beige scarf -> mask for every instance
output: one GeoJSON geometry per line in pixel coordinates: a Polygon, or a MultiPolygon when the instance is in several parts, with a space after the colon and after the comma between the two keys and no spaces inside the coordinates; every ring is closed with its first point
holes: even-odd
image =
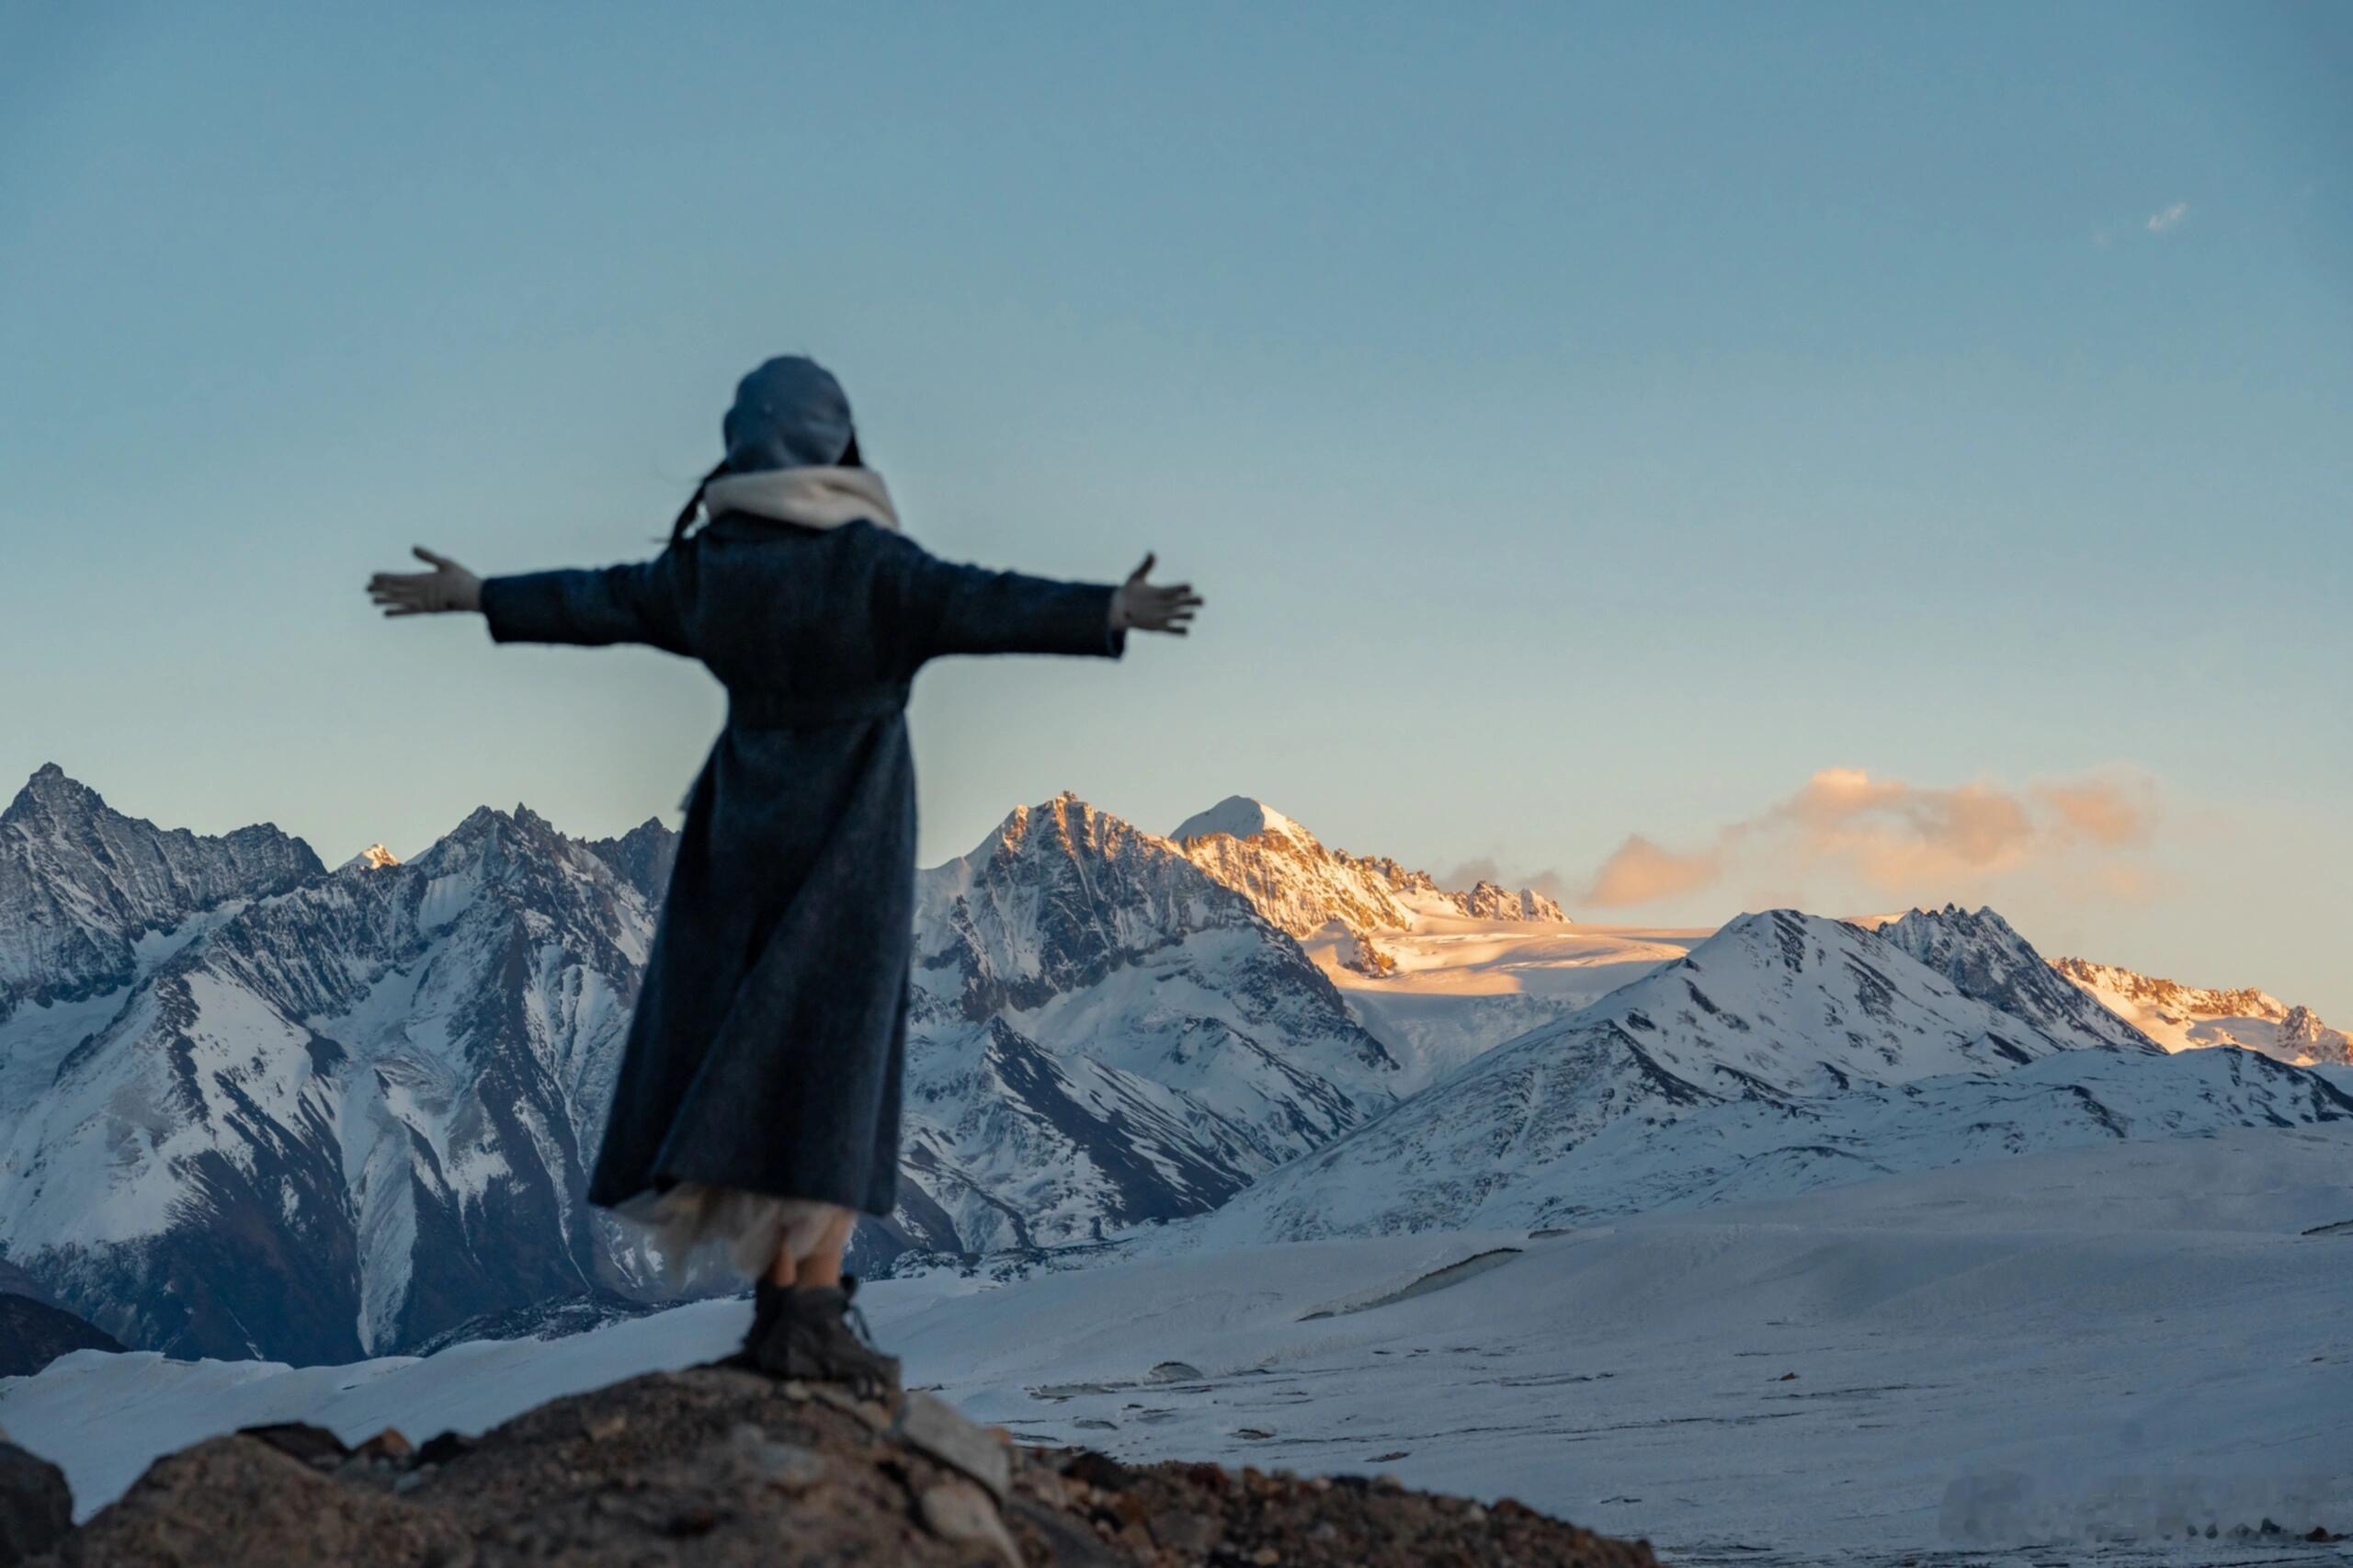
{"type": "Polygon", "coordinates": [[[702,494],[708,516],[737,511],[820,529],[829,529],[864,519],[891,531],[899,530],[899,521],[882,477],[870,469],[825,466],[792,468],[723,476],[706,484],[702,494]]]}

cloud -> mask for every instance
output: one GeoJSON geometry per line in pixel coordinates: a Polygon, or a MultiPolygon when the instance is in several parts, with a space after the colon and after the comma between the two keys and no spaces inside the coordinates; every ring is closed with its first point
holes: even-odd
{"type": "Polygon", "coordinates": [[[1631,835],[1607,859],[1577,901],[1587,906],[1614,908],[1656,902],[1711,886],[1723,875],[1723,858],[1721,849],[1677,855],[1640,835],[1631,835]]]}
{"type": "Polygon", "coordinates": [[[1468,889],[1483,880],[1503,885],[1505,879],[1499,863],[1491,857],[1475,857],[1437,875],[1435,879],[1441,887],[1450,889],[1468,889]]]}
{"type": "Polygon", "coordinates": [[[2063,866],[2088,872],[2100,887],[2124,886],[2131,868],[2119,868],[2119,858],[2145,846],[2153,838],[2156,812],[2154,789],[2143,781],[2109,777],[2034,782],[2019,791],[1986,782],[1927,788],[1852,767],[1819,771],[1793,794],[1717,832],[1711,843],[1691,851],[1675,851],[1640,835],[1630,836],[1599,868],[1576,901],[1589,907],[1626,907],[1701,892],[1738,874],[1745,882],[1793,887],[1819,878],[1879,897],[1934,902],[1982,890],[2006,878],[2063,866]]]}
{"type": "Polygon", "coordinates": [[[2154,790],[2144,782],[2096,778],[2074,782],[2055,782],[2035,785],[2033,793],[2040,803],[2069,828],[2092,842],[2111,848],[2146,846],[2154,835],[2156,811],[2154,790]]]}
{"type": "Polygon", "coordinates": [[[2190,210],[2188,203],[2177,201],[2149,216],[2146,221],[2145,229],[2153,234],[2163,234],[2178,227],[2186,221],[2190,210]]]}

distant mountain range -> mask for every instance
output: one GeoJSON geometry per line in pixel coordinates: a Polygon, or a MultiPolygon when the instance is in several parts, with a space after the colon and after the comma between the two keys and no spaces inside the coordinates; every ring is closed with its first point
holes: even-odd
{"type": "Polygon", "coordinates": [[[1895,1173],[2091,1143],[2353,1119],[2353,1098],[2318,1074],[2242,1051],[2169,1056],[2127,1030],[2045,997],[2038,1024],[1983,999],[2036,994],[2046,964],[1996,916],[1950,910],[1908,915],[1902,946],[1853,926],[1782,910],[1742,916],[1679,960],[1556,1024],[1496,1048],[1374,1123],[1265,1179],[1207,1219],[1153,1243],[1157,1248],[1237,1244],[1442,1229],[1562,1226],[1615,1215],[1776,1197],[1895,1173]],[[1916,961],[1907,947],[1938,953],[1938,970],[1916,961]]]}
{"type": "Polygon", "coordinates": [[[307,848],[261,828],[215,840],[165,833],[110,811],[96,794],[45,768],[0,816],[0,877],[34,887],[32,934],[63,911],[77,923],[72,946],[8,935],[8,949],[51,961],[17,980],[23,998],[0,1028],[0,1246],[60,1299],[127,1343],[180,1353],[329,1361],[400,1349],[463,1318],[601,1289],[628,1289],[643,1271],[580,1197],[654,924],[653,907],[610,864],[529,812],[482,810],[407,864],[325,872],[307,848]],[[159,868],[121,896],[125,867],[159,868]]]}
{"type": "MultiPolygon", "coordinates": [[[[1714,935],[1581,926],[1532,890],[1449,889],[1389,859],[1328,849],[1297,822],[1236,797],[1158,836],[1067,796],[1016,811],[972,853],[920,874],[902,1207],[888,1224],[861,1228],[858,1262],[873,1271],[906,1250],[935,1256],[1506,1223],[1683,1205],[2080,1141],[2335,1119],[2353,1105],[2292,1060],[2343,1061],[2345,1037],[2257,994],[2192,994],[2069,960],[2052,967],[1991,911],[1916,911],[1874,932],[1781,910],[1743,917],[1714,935]],[[2223,1038],[2270,1053],[2165,1053],[2223,1038]]],[[[266,824],[210,838],[129,818],[51,766],[0,812],[0,1294],[80,1316],[127,1345],[186,1354],[327,1362],[628,1313],[674,1291],[635,1235],[582,1200],[676,837],[656,820],[614,839],[572,839],[527,810],[480,811],[406,862],[377,845],[330,872],[308,846],[266,824]]]]}

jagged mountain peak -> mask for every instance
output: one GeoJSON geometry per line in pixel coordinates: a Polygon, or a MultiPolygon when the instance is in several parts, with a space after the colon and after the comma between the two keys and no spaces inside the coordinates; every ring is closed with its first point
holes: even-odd
{"type": "Polygon", "coordinates": [[[1045,801],[1014,808],[991,837],[1000,851],[1009,853],[1035,852],[1041,847],[1063,849],[1088,844],[1106,824],[1134,832],[1132,825],[1100,810],[1068,790],[1045,801]],[[1043,845],[1032,844],[1034,836],[1043,834],[1043,845]]]}
{"type": "MultiPolygon", "coordinates": [[[[115,965],[83,988],[90,1007],[22,1013],[0,1047],[0,1236],[69,1303],[142,1347],[330,1361],[411,1341],[471,1314],[584,1290],[625,1264],[580,1198],[652,932],[653,910],[603,858],[521,807],[509,813],[483,807],[414,859],[331,877],[316,870],[282,888],[245,881],[163,938],[118,937],[115,965]]],[[[140,892],[236,869],[229,845],[93,818],[94,853],[16,857],[0,835],[0,961],[13,930],[52,931],[50,911],[99,907],[119,881],[140,892]],[[10,898],[29,889],[22,923],[10,898]]],[[[71,851],[72,835],[42,837],[71,851]]]]}
{"type": "Polygon", "coordinates": [[[1044,801],[1015,807],[972,852],[935,869],[943,873],[960,866],[973,869],[989,860],[1007,862],[1092,858],[1136,854],[1176,860],[1187,858],[1178,845],[1066,790],[1044,801]]]}
{"type": "Polygon", "coordinates": [[[311,846],[266,823],[212,837],[183,828],[166,829],[112,809],[97,792],[51,762],[36,771],[0,816],[0,1020],[28,998],[37,1005],[90,1000],[127,985],[176,939],[196,930],[192,920],[232,912],[245,902],[283,892],[324,872],[311,846]]]}
{"type": "Polygon", "coordinates": [[[665,895],[677,853],[679,835],[657,817],[651,817],[619,837],[587,841],[584,846],[600,858],[651,903],[658,903],[665,895]]]}
{"type": "Polygon", "coordinates": [[[219,835],[201,835],[189,828],[163,828],[147,819],[131,816],[111,806],[97,790],[68,774],[60,765],[51,761],[34,771],[0,815],[0,823],[22,827],[36,818],[58,826],[80,830],[96,822],[103,822],[144,835],[190,844],[285,844],[316,859],[309,846],[267,821],[246,824],[219,835]]]}
{"type": "Polygon", "coordinates": [[[568,860],[595,858],[583,842],[573,839],[520,802],[509,812],[484,805],[475,808],[452,830],[408,864],[440,863],[480,855],[494,861],[534,858],[568,860]]]}
{"type": "Polygon", "coordinates": [[[81,810],[103,809],[105,803],[96,791],[70,776],[54,761],[44,764],[30,775],[4,812],[0,812],[0,820],[17,819],[46,809],[52,812],[61,808],[81,810]]]}
{"type": "Polygon", "coordinates": [[[1459,901],[1465,915],[1472,918],[1514,922],[1569,923],[1569,918],[1557,902],[1531,887],[1514,892],[1483,877],[1466,893],[1448,895],[1459,901]]]}
{"type": "Polygon", "coordinates": [[[1397,1063],[1349,1016],[1336,990],[1300,947],[1248,898],[1210,877],[1173,843],[1067,793],[1013,812],[970,853],[918,878],[915,988],[907,1070],[906,1191],[921,1199],[927,1245],[1081,1241],[1112,1227],[1202,1211],[1261,1173],[1340,1133],[1392,1103],[1397,1063]]]}
{"type": "Polygon", "coordinates": [[[2023,1019],[2063,1045],[2147,1052],[2161,1049],[2154,1040],[2061,976],[2000,914],[1987,906],[1971,913],[1949,902],[1940,910],[1915,909],[1877,927],[1875,934],[1950,981],[1961,993],[2023,1019]]]}
{"type": "Polygon", "coordinates": [[[1972,996],[1900,947],[1841,921],[1785,908],[1742,914],[1676,962],[1612,994],[1560,1027],[1614,1020],[1633,1036],[1697,1041],[1710,1065],[1791,1087],[1834,1081],[1894,1082],[1946,1071],[2002,1070],[2063,1048],[2033,1023],[1972,996]]]}
{"type": "Polygon", "coordinates": [[[1235,795],[1179,824],[1168,838],[1211,878],[1247,897],[1267,919],[1295,937],[1305,938],[1336,924],[1349,940],[1349,967],[1374,977],[1393,971],[1394,962],[1379,940],[1379,933],[1415,929],[1426,916],[1498,922],[1568,922],[1558,903],[1531,889],[1516,892],[1483,879],[1464,892],[1443,890],[1430,875],[1381,856],[1358,856],[1327,847],[1306,826],[1251,797],[1235,795]]]}

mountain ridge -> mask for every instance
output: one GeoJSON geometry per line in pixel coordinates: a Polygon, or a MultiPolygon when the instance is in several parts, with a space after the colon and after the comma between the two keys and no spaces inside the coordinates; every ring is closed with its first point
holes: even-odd
{"type": "MultiPolygon", "coordinates": [[[[1529,894],[1447,890],[1391,860],[1326,849],[1302,824],[1235,796],[1161,837],[1069,794],[1015,809],[970,853],[918,873],[900,1207],[859,1233],[853,1265],[870,1275],[930,1257],[1125,1246],[1161,1230],[1284,1236],[1662,1208],[2092,1139],[2335,1119],[2342,1110],[2323,1079],[2237,1052],[2177,1066],[2064,960],[2049,963],[1994,910],[1915,910],[1872,930],[1784,910],[1745,915],[1711,935],[1577,926],[1529,894]]],[[[442,1343],[472,1324],[516,1333],[623,1316],[685,1288],[632,1231],[585,1204],[585,1185],[677,839],[657,818],[611,838],[570,838],[526,807],[478,808],[410,860],[368,854],[328,872],[303,844],[265,825],[210,839],[123,816],[51,765],[0,818],[0,953],[13,961],[19,1006],[0,1009],[0,1257],[119,1340],[176,1352],[328,1362],[442,1343]],[[22,928],[63,911],[74,940],[28,940],[22,928]]],[[[2318,1021],[2252,992],[2279,1043],[2332,1042],[2318,1021]]]]}
{"type": "Polygon", "coordinates": [[[2326,1026],[2307,1006],[2285,1004],[2271,994],[2252,988],[2219,989],[2196,987],[2115,966],[2068,957],[2051,960],[2052,971],[2167,1051],[2233,1047],[2259,1051],[2296,1064],[2353,1066],[2353,1034],[2326,1026]]]}

